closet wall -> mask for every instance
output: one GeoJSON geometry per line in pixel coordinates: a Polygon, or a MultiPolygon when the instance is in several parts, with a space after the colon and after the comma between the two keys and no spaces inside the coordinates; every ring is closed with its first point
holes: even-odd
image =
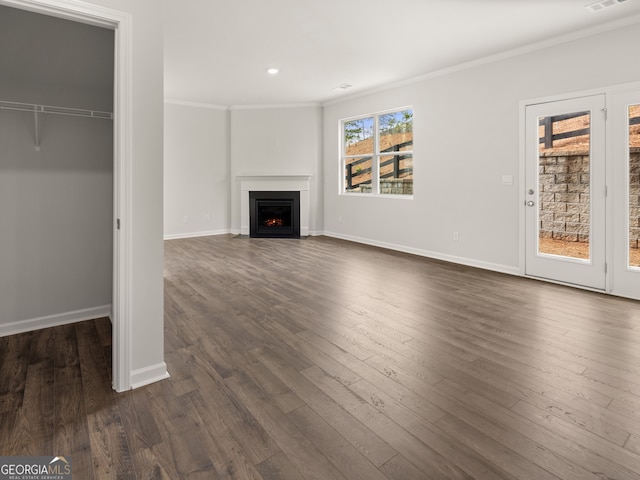
{"type": "MultiPolygon", "coordinates": [[[[36,151],[34,113],[0,110],[0,335],[101,315],[109,312],[112,295],[113,175],[113,124],[112,120],[48,114],[39,114],[39,135],[40,151],[36,151]]],[[[6,7],[0,7],[0,100],[105,111],[113,110],[113,31],[6,7]]]]}

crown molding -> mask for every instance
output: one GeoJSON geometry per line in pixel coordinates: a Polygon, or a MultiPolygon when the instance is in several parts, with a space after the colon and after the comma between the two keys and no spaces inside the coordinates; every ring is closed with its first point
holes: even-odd
{"type": "Polygon", "coordinates": [[[229,106],[221,105],[211,104],[203,102],[198,102],[178,100],[178,99],[165,98],[164,101],[165,104],[169,104],[176,105],[192,107],[203,108],[217,110],[229,110],[229,106]]]}
{"type": "Polygon", "coordinates": [[[495,63],[511,58],[560,45],[621,28],[640,23],[640,15],[635,15],[627,18],[555,37],[551,39],[531,44],[455,65],[430,72],[417,76],[364,90],[338,99],[334,99],[323,102],[321,106],[329,106],[400,87],[422,82],[431,79],[444,76],[488,64],[495,63]]]}
{"type": "Polygon", "coordinates": [[[231,110],[246,110],[269,109],[276,109],[299,108],[322,107],[322,103],[318,102],[309,102],[305,103],[283,104],[267,104],[245,105],[232,105],[228,108],[231,110]]]}

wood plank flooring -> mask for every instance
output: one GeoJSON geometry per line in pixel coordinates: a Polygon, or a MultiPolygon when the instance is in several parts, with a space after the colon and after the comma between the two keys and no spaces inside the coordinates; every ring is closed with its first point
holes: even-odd
{"type": "Polygon", "coordinates": [[[0,455],[70,455],[76,479],[401,480],[433,479],[632,480],[640,479],[640,306],[637,302],[456,265],[323,237],[295,240],[252,239],[227,235],[165,242],[165,349],[171,379],[119,395],[111,390],[111,327],[107,318],[0,339],[0,455]]]}

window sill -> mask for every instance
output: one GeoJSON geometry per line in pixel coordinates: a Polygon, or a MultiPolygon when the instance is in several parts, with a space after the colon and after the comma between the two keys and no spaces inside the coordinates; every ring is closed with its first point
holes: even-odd
{"type": "Polygon", "coordinates": [[[413,200],[414,197],[413,194],[409,195],[405,194],[384,194],[364,193],[352,192],[354,193],[348,192],[340,192],[339,196],[361,198],[361,197],[372,198],[388,198],[392,199],[413,200]]]}

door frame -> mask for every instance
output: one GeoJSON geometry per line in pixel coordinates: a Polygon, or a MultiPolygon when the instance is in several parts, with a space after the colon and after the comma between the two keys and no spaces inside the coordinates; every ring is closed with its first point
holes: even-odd
{"type": "Polygon", "coordinates": [[[129,293],[132,277],[132,159],[132,22],[130,14],[100,6],[74,0],[0,0],[0,5],[11,7],[114,30],[114,161],[113,209],[114,213],[113,226],[113,285],[111,310],[112,332],[112,386],[116,391],[121,392],[132,388],[131,376],[132,370],[131,334],[132,326],[132,306],[129,293]]]}
{"type": "Polygon", "coordinates": [[[616,271],[616,266],[614,262],[614,249],[610,247],[614,245],[614,212],[616,196],[613,191],[614,185],[614,164],[615,154],[614,141],[615,137],[614,124],[612,117],[615,95],[640,89],[640,82],[633,82],[592,89],[521,100],[519,104],[519,176],[518,183],[519,191],[518,195],[519,211],[519,274],[525,277],[578,288],[636,299],[640,298],[623,291],[616,290],[614,282],[616,271]],[[606,250],[605,255],[607,268],[605,275],[605,291],[553,280],[526,276],[526,251],[525,247],[526,231],[526,142],[526,106],[565,100],[600,94],[604,95],[608,118],[605,127],[605,169],[606,175],[605,186],[607,190],[607,195],[605,200],[606,250]]]}

